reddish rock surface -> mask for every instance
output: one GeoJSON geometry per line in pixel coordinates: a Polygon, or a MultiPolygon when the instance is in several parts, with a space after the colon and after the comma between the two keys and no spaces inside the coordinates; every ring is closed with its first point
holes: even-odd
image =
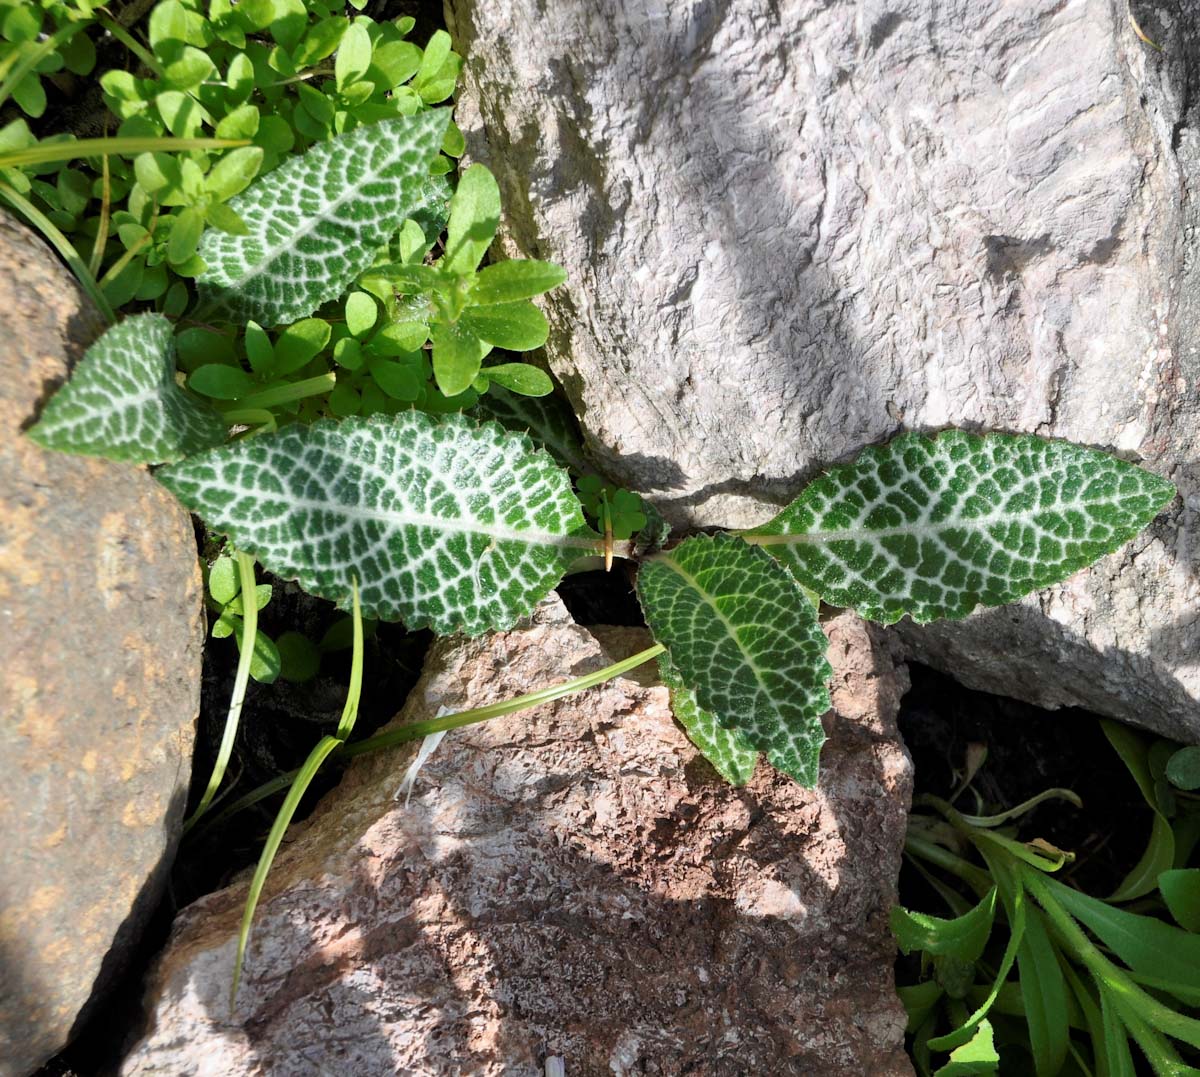
{"type": "MultiPolygon", "coordinates": [[[[904,1016],[892,986],[893,947],[888,928],[910,794],[911,768],[893,722],[904,679],[861,622],[845,615],[829,625],[835,706],[819,789],[806,791],[763,764],[742,791],[723,784],[671,719],[666,690],[649,678],[621,679],[531,711],[450,733],[421,772],[408,808],[393,798],[413,749],[360,759],[307,823],[292,830],[266,886],[235,1011],[227,997],[246,880],[184,910],[147,990],[147,1031],[123,1062],[124,1075],[472,1074],[541,1077],[547,1056],[562,1057],[568,1077],[606,1074],[789,1074],[887,1077],[912,1072],[903,1051],[904,1016]]],[[[439,641],[399,722],[495,701],[602,666],[647,642],[637,631],[589,633],[552,598],[528,627],[474,640],[439,641]]]]}
{"type": "Polygon", "coordinates": [[[63,1046],[89,998],[111,981],[161,893],[188,787],[203,638],[200,586],[194,534],[187,512],[141,468],[44,451],[21,434],[104,324],[44,243],[0,212],[0,311],[4,376],[0,384],[0,602],[4,647],[0,680],[0,1077],[26,1074],[63,1046]]]}

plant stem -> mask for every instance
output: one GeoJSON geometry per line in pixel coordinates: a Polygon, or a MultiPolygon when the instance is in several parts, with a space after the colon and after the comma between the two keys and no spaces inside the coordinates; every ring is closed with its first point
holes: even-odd
{"type": "Polygon", "coordinates": [[[266,410],[279,405],[322,394],[333,389],[336,383],[335,373],[330,373],[283,385],[272,387],[231,402],[232,410],[239,412],[247,410],[266,410]]]}
{"type": "Polygon", "coordinates": [[[21,57],[12,69],[6,69],[3,80],[0,84],[0,107],[6,102],[13,91],[24,78],[39,62],[72,37],[87,24],[81,21],[67,24],[23,54],[16,52],[12,54],[14,58],[21,57]]]}
{"type": "Polygon", "coordinates": [[[241,586],[243,627],[240,642],[241,648],[230,705],[217,758],[206,789],[193,815],[185,822],[183,830],[185,834],[207,810],[223,778],[233,749],[250,673],[257,633],[257,597],[254,571],[255,559],[239,550],[236,555],[241,586]]]}
{"type": "Polygon", "coordinates": [[[152,54],[133,37],[125,27],[103,12],[98,12],[97,19],[104,28],[138,57],[147,68],[160,78],[164,76],[164,70],[152,54]]]}
{"type": "Polygon", "coordinates": [[[115,322],[115,313],[83,259],[59,229],[38,209],[8,184],[0,182],[0,197],[20,213],[41,232],[44,237],[55,249],[75,275],[79,283],[88,294],[109,324],[115,322]]]}
{"type": "MultiPolygon", "coordinates": [[[[650,661],[666,649],[658,644],[594,673],[584,675],[558,685],[506,701],[431,720],[413,723],[381,733],[356,743],[341,745],[334,754],[335,759],[349,759],[381,750],[389,749],[410,741],[422,739],[431,733],[467,726],[536,706],[603,683],[650,661]]],[[[208,826],[215,827],[233,815],[290,786],[300,771],[290,771],[267,782],[238,799],[216,815],[208,826]]]]}
{"type": "Polygon", "coordinates": [[[982,895],[991,888],[991,882],[986,872],[938,844],[916,836],[910,828],[905,839],[905,849],[910,855],[934,864],[961,879],[982,895]]]}
{"type": "Polygon", "coordinates": [[[151,219],[145,233],[132,243],[109,267],[100,281],[101,286],[107,285],[117,278],[120,274],[138,253],[152,242],[159,214],[159,210],[156,204],[152,213],[151,219]]]}
{"type": "Polygon", "coordinates": [[[108,154],[101,157],[102,165],[102,198],[96,236],[88,269],[94,276],[99,272],[109,235],[111,204],[111,171],[108,154]]]}

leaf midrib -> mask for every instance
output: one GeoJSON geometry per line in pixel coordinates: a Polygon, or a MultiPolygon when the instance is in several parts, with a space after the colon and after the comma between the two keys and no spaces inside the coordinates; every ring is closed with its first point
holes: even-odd
{"type": "Polygon", "coordinates": [[[575,535],[554,535],[543,532],[519,531],[507,526],[486,525],[473,520],[479,526],[464,526],[457,521],[451,521],[441,517],[415,513],[399,513],[371,509],[365,506],[354,506],[326,499],[289,498],[288,506],[336,513],[354,520],[372,520],[385,523],[398,529],[406,527],[425,527],[433,530],[486,537],[497,541],[601,552],[602,540],[575,535]]]}
{"type": "Polygon", "coordinates": [[[772,695],[764,682],[759,667],[747,651],[734,624],[717,604],[714,599],[695,577],[680,565],[678,561],[668,555],[660,554],[653,559],[669,567],[685,580],[703,600],[725,627],[752,673],[761,692],[768,700],[772,695]]]}
{"type": "Polygon", "coordinates": [[[738,534],[744,541],[757,546],[789,544],[824,543],[853,540],[868,540],[906,535],[937,538],[949,529],[983,530],[996,523],[1027,523],[1036,526],[1036,515],[1086,506],[1112,503],[1105,501],[1071,503],[1041,510],[1036,514],[993,513],[986,516],[967,518],[956,518],[937,523],[924,522],[885,528],[870,528],[866,526],[830,531],[812,531],[781,533],[745,532],[738,534]]]}
{"type": "MultiPolygon", "coordinates": [[[[307,220],[304,225],[289,234],[287,240],[268,250],[251,270],[236,280],[231,280],[223,287],[240,290],[249,281],[261,276],[282,252],[295,247],[299,241],[311,233],[320,225],[326,223],[339,208],[356,193],[358,188],[364,184],[375,180],[405,154],[404,148],[396,147],[388,156],[385,163],[353,184],[347,181],[344,193],[307,220]]],[[[254,208],[266,211],[265,207],[260,201],[254,208]]],[[[243,237],[229,237],[236,242],[243,237]]]]}

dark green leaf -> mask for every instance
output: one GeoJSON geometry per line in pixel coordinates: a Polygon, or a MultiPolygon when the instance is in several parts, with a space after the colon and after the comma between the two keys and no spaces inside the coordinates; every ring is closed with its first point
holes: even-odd
{"type": "Polygon", "coordinates": [[[1193,791],[1200,788],[1200,747],[1190,746],[1181,749],[1173,754],[1167,763],[1166,776],[1173,785],[1185,791],[1193,791]]]}
{"type": "Polygon", "coordinates": [[[280,676],[285,680],[297,683],[307,682],[315,677],[319,669],[320,661],[320,653],[312,642],[299,632],[289,631],[282,634],[276,642],[280,658],[280,676]]]}
{"type": "Polygon", "coordinates": [[[1038,1077],[1056,1077],[1064,1065],[1067,1053],[1069,1034],[1066,983],[1042,913],[1037,907],[1031,905],[1026,910],[1025,932],[1017,955],[1018,972],[1032,1051],[1036,1065],[1038,1077]]]}
{"type": "Polygon", "coordinates": [[[728,535],[694,536],[668,552],[658,554],[641,565],[637,583],[639,599],[655,639],[665,647],[684,684],[695,694],[697,705],[717,718],[722,726],[739,730],[747,747],[763,750],[772,764],[808,787],[816,783],[819,751],[824,738],[820,717],[829,709],[827,643],[811,604],[805,601],[788,574],[766,554],[728,535]]]}
{"type": "Polygon", "coordinates": [[[1159,876],[1158,885],[1167,906],[1173,917],[1182,928],[1193,934],[1200,934],[1200,869],[1174,869],[1165,871],[1159,876]]]}
{"type": "Polygon", "coordinates": [[[892,931],[902,952],[908,954],[919,950],[936,956],[953,956],[965,963],[972,963],[978,960],[990,936],[994,918],[998,890],[994,887],[965,915],[949,920],[918,912],[909,911],[898,905],[892,907],[890,920],[892,931]]]}

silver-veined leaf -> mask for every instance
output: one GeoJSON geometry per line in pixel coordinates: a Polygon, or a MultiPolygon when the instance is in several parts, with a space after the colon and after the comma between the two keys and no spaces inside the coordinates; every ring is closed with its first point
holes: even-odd
{"type": "Polygon", "coordinates": [[[665,647],[682,683],[694,693],[697,705],[712,714],[723,727],[738,730],[746,747],[763,750],[773,765],[809,787],[816,783],[820,745],[825,741],[820,718],[829,708],[827,644],[815,611],[790,575],[767,554],[729,535],[694,536],[669,551],[654,555],[641,566],[638,579],[638,596],[654,638],[665,647]]]}
{"type": "Polygon", "coordinates": [[[853,608],[864,616],[888,624],[908,613],[916,622],[963,617],[979,605],[998,606],[1058,582],[1130,540],[1168,504],[1176,492],[1168,481],[1100,451],[1029,435],[975,434],[952,430],[931,438],[908,433],[818,477],[775,519],[742,535],[747,541],[763,547],[792,571],[800,583],[832,605],[853,608]]]}
{"type": "Polygon", "coordinates": [[[419,411],[297,425],[230,444],[159,471],[158,478],[213,529],[223,532],[277,576],[297,579],[305,590],[348,607],[354,578],[358,578],[363,617],[403,621],[444,634],[507,628],[529,613],[578,557],[596,554],[600,541],[586,525],[567,474],[523,436],[453,414],[436,419],[419,411]]]}
{"type": "Polygon", "coordinates": [[[264,326],[292,322],[311,314],[324,302],[338,298],[373,261],[378,250],[408,217],[418,213],[436,186],[430,184],[429,167],[439,149],[449,118],[449,110],[439,109],[359,127],[285,162],[228,203],[248,227],[245,235],[207,230],[197,250],[207,267],[197,280],[203,316],[219,314],[236,321],[253,320],[264,326]]]}
{"type": "Polygon", "coordinates": [[[492,383],[487,394],[480,397],[473,410],[478,416],[494,419],[510,430],[527,431],[534,441],[546,449],[565,467],[572,467],[581,472],[591,470],[583,449],[582,441],[574,414],[557,396],[533,398],[517,395],[492,383]]]}
{"type": "Polygon", "coordinates": [[[223,442],[228,434],[223,420],[212,408],[183,390],[176,382],[175,349],[171,322],[157,313],[131,316],[106,331],[87,351],[69,380],[48,403],[39,422],[28,433],[34,441],[46,448],[137,463],[159,463],[173,461],[223,442]]]}
{"type": "Polygon", "coordinates": [[[725,780],[736,786],[745,785],[753,776],[759,753],[745,744],[739,731],[723,728],[713,715],[698,706],[693,692],[687,688],[678,672],[664,653],[658,659],[661,679],[669,690],[672,710],[693,744],[725,780]]]}

